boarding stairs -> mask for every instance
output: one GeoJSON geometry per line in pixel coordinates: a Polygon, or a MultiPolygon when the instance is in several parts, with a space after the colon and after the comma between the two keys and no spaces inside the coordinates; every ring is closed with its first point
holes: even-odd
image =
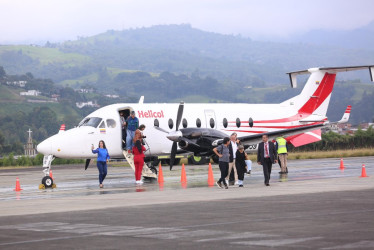
{"type": "MultiPolygon", "coordinates": [[[[144,163],[142,172],[142,176],[145,178],[153,178],[157,179],[157,174],[152,171],[147,165],[147,164],[144,163]]],[[[127,150],[123,150],[123,154],[125,157],[125,158],[130,165],[131,167],[134,171],[135,173],[134,155],[132,153],[128,153],[128,151],[127,150]]]]}

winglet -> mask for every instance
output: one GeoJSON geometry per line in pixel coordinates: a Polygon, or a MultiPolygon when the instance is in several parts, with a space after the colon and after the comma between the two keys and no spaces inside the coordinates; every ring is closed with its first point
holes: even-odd
{"type": "Polygon", "coordinates": [[[349,105],[348,105],[342,117],[342,119],[337,122],[339,124],[348,122],[350,116],[351,108],[353,106],[349,105]]]}
{"type": "Polygon", "coordinates": [[[60,129],[58,133],[66,132],[65,131],[65,124],[62,124],[60,127],[60,129]]]}
{"type": "Polygon", "coordinates": [[[139,104],[143,104],[144,102],[144,96],[141,96],[139,100],[139,104]]]}

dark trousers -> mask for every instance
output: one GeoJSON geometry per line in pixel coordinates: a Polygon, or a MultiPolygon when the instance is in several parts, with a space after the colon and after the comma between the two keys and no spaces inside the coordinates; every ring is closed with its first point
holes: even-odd
{"type": "Polygon", "coordinates": [[[270,158],[265,158],[262,166],[263,166],[264,179],[265,179],[264,183],[267,184],[269,183],[270,179],[271,172],[272,168],[272,162],[270,158]]]}
{"type": "Polygon", "coordinates": [[[239,180],[243,181],[244,179],[244,174],[246,171],[244,165],[238,164],[236,166],[237,169],[238,179],[239,180]]]}
{"type": "Polygon", "coordinates": [[[97,161],[97,167],[99,171],[99,182],[101,185],[104,180],[107,174],[107,165],[105,161],[97,161]]]}
{"type": "Polygon", "coordinates": [[[225,179],[228,174],[229,163],[227,162],[225,162],[219,161],[219,166],[221,174],[221,176],[218,182],[221,183],[223,182],[224,185],[227,185],[225,179]]]}
{"type": "Polygon", "coordinates": [[[123,130],[122,128],[122,148],[125,149],[126,145],[127,130],[125,127],[123,130]]]}

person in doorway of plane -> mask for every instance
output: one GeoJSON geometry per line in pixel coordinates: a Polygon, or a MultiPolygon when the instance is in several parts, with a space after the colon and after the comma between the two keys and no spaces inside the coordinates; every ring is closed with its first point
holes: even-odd
{"type": "Polygon", "coordinates": [[[130,152],[131,154],[131,149],[133,148],[134,144],[133,140],[135,135],[135,131],[138,129],[139,125],[139,121],[137,117],[135,117],[135,112],[133,111],[131,111],[130,115],[127,119],[126,121],[127,125],[127,131],[126,146],[129,154],[130,152]]]}
{"type": "Polygon", "coordinates": [[[126,149],[126,144],[127,128],[126,119],[125,119],[123,111],[120,112],[120,117],[122,132],[122,147],[125,151],[126,149]]]}

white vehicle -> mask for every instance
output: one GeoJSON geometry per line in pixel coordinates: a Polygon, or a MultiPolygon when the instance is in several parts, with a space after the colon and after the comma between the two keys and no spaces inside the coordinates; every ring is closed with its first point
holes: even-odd
{"type": "MultiPolygon", "coordinates": [[[[155,161],[155,156],[170,155],[170,168],[174,163],[176,155],[185,152],[191,152],[196,156],[213,156],[212,151],[224,138],[234,132],[238,133],[238,137],[247,150],[255,149],[260,141],[263,134],[268,134],[270,140],[282,135],[295,147],[321,140],[321,128],[329,124],[326,115],[337,72],[368,69],[373,82],[374,70],[374,65],[366,66],[317,68],[287,73],[290,77],[292,88],[296,87],[296,76],[300,74],[311,74],[300,94],[279,104],[257,104],[235,103],[210,104],[200,103],[189,104],[181,103],[171,104],[143,103],[143,96],[139,102],[130,104],[126,103],[109,105],[99,109],[84,118],[77,127],[70,129],[66,131],[62,130],[57,134],[41,142],[37,147],[38,152],[44,154],[44,170],[45,176],[42,182],[46,187],[52,186],[53,182],[49,175],[50,166],[54,157],[87,159],[86,169],[90,159],[96,157],[91,151],[91,144],[97,145],[100,140],[104,140],[112,158],[126,158],[131,166],[131,157],[122,147],[122,138],[119,112],[123,111],[127,114],[134,110],[140,124],[144,124],[146,128],[144,132],[149,150],[146,153],[146,162],[151,163],[155,161]]],[[[152,164],[144,166],[143,177],[157,178],[156,171],[152,164]]],[[[351,108],[347,108],[341,122],[347,122],[351,108]]]]}

